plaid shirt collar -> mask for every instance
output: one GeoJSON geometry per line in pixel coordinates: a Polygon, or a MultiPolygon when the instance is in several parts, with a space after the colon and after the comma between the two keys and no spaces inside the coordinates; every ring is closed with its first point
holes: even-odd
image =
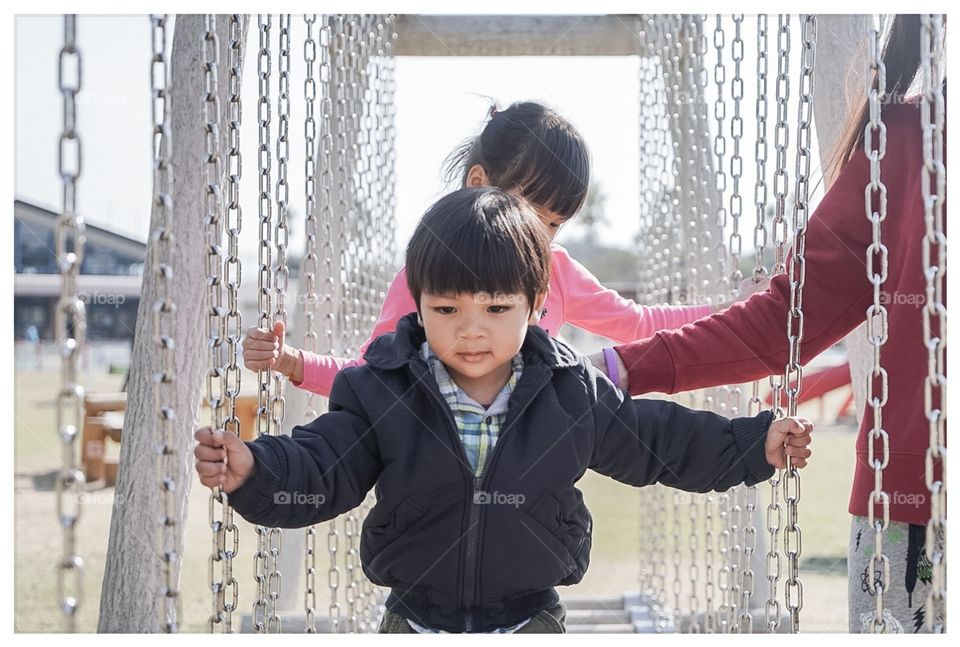
{"type": "Polygon", "coordinates": [[[511,360],[512,372],[509,379],[489,407],[485,407],[478,403],[459,387],[450,376],[446,368],[429,346],[429,342],[424,341],[420,348],[420,355],[431,369],[441,392],[451,409],[456,414],[499,415],[506,413],[510,396],[523,370],[523,359],[519,351],[511,360]]]}

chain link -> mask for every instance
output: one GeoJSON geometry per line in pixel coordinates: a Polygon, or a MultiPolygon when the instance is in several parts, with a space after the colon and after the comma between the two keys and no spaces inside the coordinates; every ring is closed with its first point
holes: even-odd
{"type": "Polygon", "coordinates": [[[180,619],[179,572],[180,566],[179,525],[177,511],[176,471],[179,460],[176,444],[175,410],[173,400],[175,376],[174,339],[173,333],[176,304],[171,294],[170,283],[173,277],[172,250],[174,239],[172,227],[173,206],[169,84],[166,50],[167,42],[166,32],[167,14],[150,15],[152,56],[150,62],[151,108],[151,148],[153,159],[153,207],[157,214],[158,225],[151,233],[150,246],[158,293],[152,308],[153,341],[160,359],[160,369],[153,376],[155,412],[162,442],[158,444],[157,467],[158,480],[163,496],[163,510],[157,530],[158,537],[160,569],[163,574],[163,603],[161,607],[161,624],[167,633],[177,633],[180,619]]]}
{"type": "Polygon", "coordinates": [[[720,199],[716,211],[716,224],[720,235],[716,243],[715,254],[717,258],[716,279],[716,294],[726,295],[731,289],[726,268],[726,248],[723,241],[723,234],[726,230],[728,222],[728,214],[723,197],[727,191],[726,160],[726,139],[725,135],[726,103],[725,98],[726,70],[724,59],[725,35],[722,24],[722,16],[718,13],[715,17],[714,42],[717,62],[714,67],[714,80],[717,94],[714,105],[714,114],[716,125],[714,140],[715,170],[715,187],[720,199]]]}
{"type": "MultiPolygon", "coordinates": [[[[271,140],[270,131],[272,115],[270,101],[270,81],[272,62],[270,47],[272,23],[272,16],[268,14],[258,14],[259,47],[258,58],[258,172],[259,192],[258,205],[259,219],[258,328],[272,329],[271,308],[272,260],[272,211],[271,180],[272,160],[270,148],[271,140]]],[[[257,633],[268,633],[272,617],[271,606],[270,550],[272,541],[271,529],[257,524],[255,531],[257,536],[257,547],[254,557],[254,579],[257,585],[257,594],[252,607],[252,624],[257,633]]],[[[270,435],[272,413],[270,387],[272,370],[259,370],[258,378],[257,436],[270,435]]]]}
{"type": "MultiPolygon", "coordinates": [[[[325,16],[320,29],[319,38],[321,57],[318,72],[322,94],[320,105],[320,141],[319,202],[320,206],[319,223],[321,231],[322,250],[318,257],[322,260],[320,279],[322,296],[319,304],[320,318],[324,334],[323,351],[329,353],[339,350],[336,340],[337,329],[337,304],[339,264],[335,228],[336,224],[333,206],[333,181],[334,165],[332,156],[334,147],[332,128],[334,116],[331,86],[333,80],[334,38],[332,17],[325,16]]],[[[327,548],[329,563],[327,574],[327,583],[330,595],[328,611],[331,633],[342,632],[340,596],[339,537],[338,519],[327,522],[327,548]]]]}
{"type": "MultiPolygon", "coordinates": [[[[206,394],[211,417],[211,427],[221,433],[226,431],[224,416],[224,399],[227,391],[225,350],[226,320],[223,304],[224,292],[223,280],[224,264],[222,245],[223,221],[220,183],[222,178],[221,141],[219,125],[221,110],[219,95],[219,39],[217,33],[217,18],[215,14],[204,14],[204,32],[201,36],[203,86],[204,158],[204,222],[206,242],[205,267],[208,289],[208,305],[206,322],[210,353],[206,384],[206,394]]],[[[212,549],[208,564],[208,573],[213,599],[213,609],[207,625],[211,633],[218,624],[222,633],[232,633],[232,613],[235,609],[238,593],[235,583],[229,576],[232,571],[231,559],[236,552],[227,551],[227,537],[233,527],[232,514],[227,494],[219,486],[211,490],[208,514],[212,535],[212,549]],[[221,567],[221,575],[219,580],[214,575],[217,562],[221,567]],[[228,602],[227,592],[232,590],[232,600],[228,602]]],[[[239,540],[234,532],[234,550],[239,540]]]]}
{"type": "MultiPolygon", "coordinates": [[[[765,262],[765,251],[767,240],[767,232],[765,224],[767,197],[766,174],[766,163],[768,147],[766,136],[767,130],[767,84],[768,58],[767,15],[759,14],[757,18],[757,83],[755,109],[757,127],[756,132],[755,155],[757,165],[754,192],[754,201],[756,209],[756,222],[754,233],[755,264],[753,274],[754,283],[763,280],[768,274],[765,262]]],[[[771,579],[767,573],[770,584],[765,610],[765,621],[769,630],[773,620],[775,630],[779,617],[779,608],[776,596],[776,578],[771,579]],[[770,615],[771,609],[776,611],[776,622],[770,615]]],[[[756,416],[763,410],[764,404],[760,397],[760,381],[753,381],[751,391],[751,396],[748,402],[748,416],[756,416]]],[[[766,562],[768,567],[773,554],[779,574],[779,555],[776,541],[779,525],[779,520],[773,529],[767,527],[772,536],[766,562]]],[[[744,606],[745,616],[741,616],[741,625],[746,624],[748,631],[753,632],[753,617],[748,606],[744,606]]],[[[754,501],[760,496],[758,485],[748,486],[753,492],[747,495],[754,501]]],[[[747,532],[756,533],[751,516],[747,532]]],[[[742,591],[752,592],[741,582],[742,591]]],[[[754,583],[752,571],[748,583],[754,583]]],[[[772,484],[772,490],[777,490],[777,484],[772,484]]],[[[768,521],[771,510],[767,507],[768,521]]],[[[779,516],[779,510],[775,509],[775,513],[779,516]]]]}
{"type": "MultiPolygon", "coordinates": [[[[787,119],[787,107],[789,95],[790,17],[787,13],[778,16],[777,48],[778,52],[776,86],[777,118],[775,129],[774,144],[776,152],[774,176],[774,216],[772,225],[774,242],[774,265],[771,272],[776,274],[785,272],[786,245],[788,238],[788,227],[785,217],[786,186],[788,181],[787,168],[787,148],[789,141],[789,127],[787,119]]],[[[778,595],[779,583],[781,572],[780,533],[783,521],[783,508],[780,502],[780,488],[784,478],[784,470],[779,470],[770,480],[770,496],[766,518],[769,537],[766,570],[769,588],[765,611],[765,621],[769,633],[775,633],[781,625],[781,606],[778,595]]],[[[770,376],[771,394],[775,418],[783,418],[783,377],[779,375],[770,376]]]]}
{"type": "Polygon", "coordinates": [[[76,128],[76,96],[82,88],[82,64],[80,52],[76,45],[76,15],[64,15],[64,42],[59,54],[58,82],[63,106],[63,121],[58,150],[58,170],[62,183],[62,208],[56,223],[56,255],[60,277],[59,299],[56,309],[56,339],[61,352],[61,372],[60,389],[57,400],[57,434],[62,453],[61,467],[55,482],[57,516],[61,530],[62,550],[57,569],[57,596],[65,632],[76,632],[76,616],[83,599],[84,562],[77,549],[76,531],[82,512],[82,495],[86,481],[84,473],[77,465],[76,439],[83,422],[85,390],[80,379],[78,363],[85,348],[86,326],[85,304],[77,291],[77,279],[83,263],[85,247],[85,220],[76,210],[76,185],[82,171],[82,154],[81,141],[76,128]]]}
{"type": "Polygon", "coordinates": [[[742,197],[740,193],[740,182],[743,162],[740,153],[740,145],[743,133],[743,120],[741,116],[741,104],[743,96],[743,81],[741,71],[744,47],[741,32],[743,14],[733,14],[734,36],[731,47],[731,53],[734,64],[734,73],[731,85],[731,95],[733,102],[733,115],[730,122],[731,139],[733,143],[730,164],[732,191],[730,198],[730,214],[732,218],[733,229],[728,240],[728,246],[731,259],[730,278],[730,290],[735,297],[739,292],[739,286],[743,278],[739,265],[742,252],[742,238],[739,232],[740,219],[742,212],[742,197]]]}
{"type": "Polygon", "coordinates": [[[732,582],[730,557],[731,553],[730,540],[731,535],[729,525],[731,489],[720,495],[718,507],[718,516],[721,530],[718,536],[718,548],[720,568],[718,574],[718,585],[721,595],[721,602],[718,612],[719,633],[729,633],[732,629],[730,620],[731,612],[731,586],[732,582]]]}
{"type": "MultiPolygon", "coordinates": [[[[754,231],[755,264],[754,273],[754,281],[759,282],[765,278],[768,273],[765,263],[765,251],[767,243],[766,212],[768,195],[766,179],[766,164],[768,152],[767,129],[767,120],[768,108],[767,99],[768,85],[767,81],[768,65],[767,49],[768,45],[767,25],[768,19],[764,13],[757,16],[757,79],[755,109],[756,129],[755,157],[757,166],[754,195],[754,201],[756,208],[756,223],[754,231]]],[[[759,400],[758,393],[754,395],[759,400]]]]}
{"type": "Polygon", "coordinates": [[[881,54],[880,30],[872,27],[868,34],[869,59],[866,77],[866,91],[869,110],[869,119],[864,131],[864,151],[870,165],[870,177],[864,195],[866,217],[871,224],[872,240],[866,252],[866,267],[867,278],[873,286],[874,299],[866,314],[868,342],[873,346],[873,364],[867,375],[867,405],[873,421],[868,438],[868,462],[874,471],[874,487],[868,502],[868,519],[874,530],[874,552],[869,559],[867,583],[876,603],[876,612],[871,629],[876,633],[884,633],[888,627],[884,613],[884,594],[888,589],[890,581],[890,561],[884,550],[884,535],[890,522],[890,498],[883,486],[883,473],[889,462],[889,437],[883,426],[882,410],[888,398],[888,381],[886,369],[881,366],[881,350],[888,337],[888,315],[881,292],[888,273],[888,251],[881,239],[881,224],[887,216],[887,189],[881,178],[881,163],[886,151],[886,128],[882,120],[881,107],[886,99],[886,70],[881,54]],[[879,574],[879,582],[875,582],[875,574],[879,574]],[[881,511],[877,518],[877,505],[881,511]]]}
{"type": "Polygon", "coordinates": [[[690,529],[688,535],[688,546],[690,554],[690,562],[688,566],[688,574],[691,584],[688,602],[690,611],[690,621],[688,627],[688,633],[701,633],[703,628],[698,618],[700,608],[697,590],[700,585],[699,560],[698,556],[699,546],[698,530],[699,526],[699,514],[701,502],[695,494],[688,492],[689,501],[688,505],[690,529]]]}
{"type": "Polygon", "coordinates": [[[682,556],[681,549],[682,545],[681,536],[681,502],[683,494],[675,489],[672,493],[672,505],[671,514],[673,579],[672,584],[673,592],[673,626],[679,630],[681,626],[680,620],[681,608],[681,594],[682,590],[681,573],[682,556]]]}
{"type": "MultiPolygon", "coordinates": [[[[810,149],[813,113],[813,70],[815,62],[816,15],[806,14],[802,16],[802,44],[800,69],[796,165],[796,180],[794,192],[794,211],[793,216],[794,248],[789,260],[788,274],[790,278],[790,308],[787,320],[787,332],[790,348],[789,358],[784,377],[787,394],[787,416],[796,416],[802,382],[802,371],[800,352],[804,329],[802,299],[805,276],[805,237],[809,213],[809,180],[812,154],[810,149]]],[[[790,615],[792,633],[799,632],[799,613],[803,607],[802,587],[799,577],[799,560],[801,553],[801,531],[798,521],[798,506],[801,496],[799,471],[789,459],[783,486],[787,513],[787,525],[784,537],[784,550],[788,560],[788,577],[785,583],[785,603],[790,615]]]]}
{"type": "MultiPolygon", "coordinates": [[[[305,245],[302,280],[305,284],[303,308],[305,325],[301,349],[306,353],[318,353],[318,338],[315,326],[318,298],[316,285],[318,262],[316,245],[318,232],[316,205],[317,190],[316,185],[316,149],[317,127],[315,116],[315,105],[317,94],[317,83],[314,68],[317,57],[317,45],[313,30],[317,19],[316,14],[305,14],[304,22],[306,32],[304,43],[305,78],[304,83],[305,116],[304,127],[305,149],[304,183],[305,199],[305,245]]],[[[305,543],[304,562],[305,583],[304,604],[306,633],[316,633],[316,610],[317,606],[316,583],[316,526],[308,526],[305,531],[305,543]]],[[[305,420],[309,421],[317,417],[313,392],[307,392],[305,420]]]]}
{"type": "MultiPolygon", "coordinates": [[[[277,180],[275,190],[275,199],[277,210],[274,241],[276,253],[276,263],[273,273],[274,301],[275,308],[273,323],[282,322],[287,329],[286,295],[289,281],[289,271],[286,261],[286,251],[288,244],[287,216],[289,197],[287,166],[289,155],[289,141],[288,137],[290,105],[289,94],[290,47],[290,14],[279,14],[278,89],[277,109],[278,123],[276,147],[277,167],[277,180]]],[[[267,554],[265,558],[265,568],[267,572],[267,587],[266,632],[271,633],[281,633],[281,619],[277,612],[277,602],[281,593],[282,574],[279,568],[279,560],[282,543],[282,530],[276,527],[267,529],[267,554]]],[[[270,434],[277,436],[282,435],[285,413],[284,374],[278,371],[271,371],[273,389],[270,399],[270,434]]]]}
{"type": "Polygon", "coordinates": [[[716,589],[714,573],[714,545],[716,541],[715,524],[715,510],[717,506],[716,498],[712,492],[708,492],[704,498],[703,502],[705,539],[704,546],[704,560],[705,570],[704,574],[705,596],[704,619],[703,628],[706,633],[717,633],[717,614],[714,608],[714,597],[716,589]]]}
{"type": "Polygon", "coordinates": [[[928,351],[927,374],[924,381],[924,413],[929,429],[929,444],[925,459],[925,479],[931,501],[931,516],[926,528],[925,552],[931,563],[931,587],[927,599],[927,629],[938,634],[946,631],[946,485],[947,479],[946,446],[946,363],[947,310],[944,300],[947,256],[943,209],[946,185],[944,137],[945,117],[944,85],[945,47],[944,38],[945,16],[941,14],[922,14],[921,19],[921,59],[922,79],[921,122],[923,134],[923,167],[921,171],[921,187],[924,209],[925,234],[922,244],[922,254],[925,283],[925,304],[922,312],[924,341],[928,351]]]}

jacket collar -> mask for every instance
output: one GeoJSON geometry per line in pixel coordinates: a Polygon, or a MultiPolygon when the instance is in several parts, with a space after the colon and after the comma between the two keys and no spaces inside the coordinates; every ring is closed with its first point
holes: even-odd
{"type": "MultiPolygon", "coordinates": [[[[395,332],[379,336],[370,345],[364,355],[365,361],[375,367],[382,369],[396,369],[412,362],[422,362],[419,353],[419,348],[426,339],[424,328],[417,323],[417,312],[413,312],[399,319],[395,332]]],[[[580,361],[579,357],[569,346],[552,338],[540,326],[529,326],[521,350],[525,363],[541,363],[551,369],[566,368],[579,365],[580,361]]]]}

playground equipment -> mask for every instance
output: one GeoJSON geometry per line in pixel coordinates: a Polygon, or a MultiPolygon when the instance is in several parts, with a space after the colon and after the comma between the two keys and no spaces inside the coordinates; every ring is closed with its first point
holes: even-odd
{"type": "MultiPolygon", "coordinates": [[[[239,434],[244,426],[237,412],[241,375],[236,353],[243,329],[239,309],[242,164],[240,152],[241,82],[250,18],[235,15],[178,16],[171,48],[167,16],[150,17],[154,196],[150,240],[124,424],[117,486],[138,493],[141,505],[115,508],[101,604],[101,631],[178,631],[182,619],[179,583],[194,418],[200,410],[201,386],[211,427],[239,434]],[[147,596],[123,596],[113,582],[133,576],[147,596]],[[136,531],[146,526],[154,528],[153,538],[136,531]]],[[[799,16],[799,58],[792,54],[793,17],[779,15],[773,52],[766,15],[757,16],[753,65],[746,58],[742,15],[733,16],[731,44],[725,19],[713,18],[713,120],[708,113],[710,32],[705,15],[590,17],[561,42],[556,54],[635,54],[640,60],[641,239],[638,294],[649,303],[726,299],[741,282],[744,151],[754,161],[755,279],[784,271],[790,276],[791,310],[784,332],[791,345],[790,362],[769,382],[777,415],[795,415],[803,382],[804,235],[810,210],[811,146],[819,16],[799,16]],[[756,132],[744,142],[744,76],[756,78],[756,132]],[[773,158],[769,159],[769,66],[776,56],[773,158]],[[771,206],[774,265],[764,266],[771,206]]],[[[305,253],[297,284],[304,350],[351,356],[366,336],[396,261],[395,208],[394,56],[437,53],[417,33],[451,34],[445,54],[527,54],[563,18],[417,18],[375,15],[306,16],[300,24],[303,51],[305,253]],[[510,26],[486,42],[475,35],[506,20],[510,26]]],[[[640,495],[639,594],[625,602],[632,630],[703,632],[799,631],[802,605],[799,473],[791,466],[767,483],[766,534],[755,527],[762,489],[756,486],[682,499],[662,487],[646,488],[640,495]],[[767,581],[766,592],[755,590],[757,569],[767,581]]],[[[56,325],[63,358],[57,424],[64,459],[56,484],[63,550],[58,566],[58,601],[68,632],[84,599],[83,562],[75,537],[85,476],[75,458],[85,396],[75,365],[84,343],[84,308],[74,285],[83,254],[83,218],[74,207],[83,163],[75,103],[83,75],[74,16],[65,16],[59,80],[64,107],[59,160],[64,193],[56,240],[62,286],[56,325]]],[[[934,569],[930,604],[945,605],[945,555],[934,542],[934,531],[945,532],[945,412],[933,406],[945,393],[945,238],[943,232],[943,16],[923,16],[922,124],[924,131],[925,276],[924,339],[929,350],[925,416],[931,427],[926,477],[933,504],[926,549],[934,569]]],[[[279,16],[276,40],[272,16],[257,17],[258,120],[258,326],[289,320],[288,229],[292,22],[289,15],[279,16]],[[270,96],[275,70],[280,92],[270,96]]],[[[253,555],[256,592],[247,626],[260,633],[281,632],[281,585],[290,587],[292,572],[281,568],[289,532],[257,526],[254,540],[239,537],[227,494],[215,489],[209,497],[211,631],[237,631],[240,548],[253,555]]],[[[304,577],[303,615],[290,620],[302,631],[375,632],[383,594],[360,573],[358,541],[368,503],[326,524],[329,607],[325,618],[317,619],[318,528],[306,529],[298,556],[304,577]]],[[[882,542],[889,519],[889,495],[882,486],[889,445],[881,414],[887,398],[880,349],[887,339],[885,305],[880,296],[886,273],[867,270],[876,295],[866,319],[874,357],[867,382],[875,423],[870,436],[877,485],[870,498],[877,566],[884,577],[875,589],[879,619],[890,574],[882,542]]],[[[865,212],[874,230],[866,267],[887,267],[881,231],[887,208],[880,167],[887,146],[880,108],[886,95],[878,25],[867,19],[870,183],[865,188],[865,212]]],[[[279,434],[323,408],[311,395],[294,411],[282,375],[262,370],[257,376],[256,434],[279,434]]],[[[703,405],[733,416],[743,409],[743,389],[731,386],[690,396],[703,405]]],[[[746,409],[752,415],[765,406],[755,382],[746,409]]]]}

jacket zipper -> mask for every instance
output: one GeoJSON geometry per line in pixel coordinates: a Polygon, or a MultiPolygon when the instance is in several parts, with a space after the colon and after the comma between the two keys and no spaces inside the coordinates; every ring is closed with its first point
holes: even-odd
{"type": "MultiPolygon", "coordinates": [[[[470,510],[469,524],[467,531],[467,546],[466,563],[464,569],[460,574],[463,584],[460,594],[460,607],[466,610],[465,625],[465,632],[472,631],[473,621],[472,612],[466,602],[467,593],[466,576],[470,571],[474,557],[479,512],[473,503],[479,486],[480,478],[474,474],[470,474],[472,489],[469,500],[470,510]]],[[[469,474],[468,469],[470,462],[458,433],[455,420],[449,406],[442,396],[433,389],[431,385],[423,383],[422,374],[418,376],[418,382],[424,384],[424,388],[438,403],[445,414],[445,418],[449,422],[448,429],[453,435],[453,439],[461,454],[463,470],[469,474]]],[[[419,374],[426,371],[414,364],[419,374]]]]}
{"type": "MultiPolygon", "coordinates": [[[[507,432],[515,420],[507,420],[491,454],[485,457],[480,476],[475,473],[471,474],[472,489],[469,501],[470,508],[469,525],[467,532],[467,548],[461,593],[462,607],[465,611],[464,631],[468,633],[473,630],[473,592],[476,582],[476,558],[477,546],[480,534],[479,529],[480,508],[476,501],[477,492],[481,491],[491,472],[507,432]],[[471,576],[469,586],[467,582],[467,574],[471,576]]],[[[424,387],[440,405],[449,423],[449,428],[464,460],[463,465],[465,472],[470,463],[458,433],[455,420],[447,402],[429,384],[424,387]]],[[[549,369],[542,380],[534,389],[524,410],[549,381],[550,373],[549,369]]]]}

